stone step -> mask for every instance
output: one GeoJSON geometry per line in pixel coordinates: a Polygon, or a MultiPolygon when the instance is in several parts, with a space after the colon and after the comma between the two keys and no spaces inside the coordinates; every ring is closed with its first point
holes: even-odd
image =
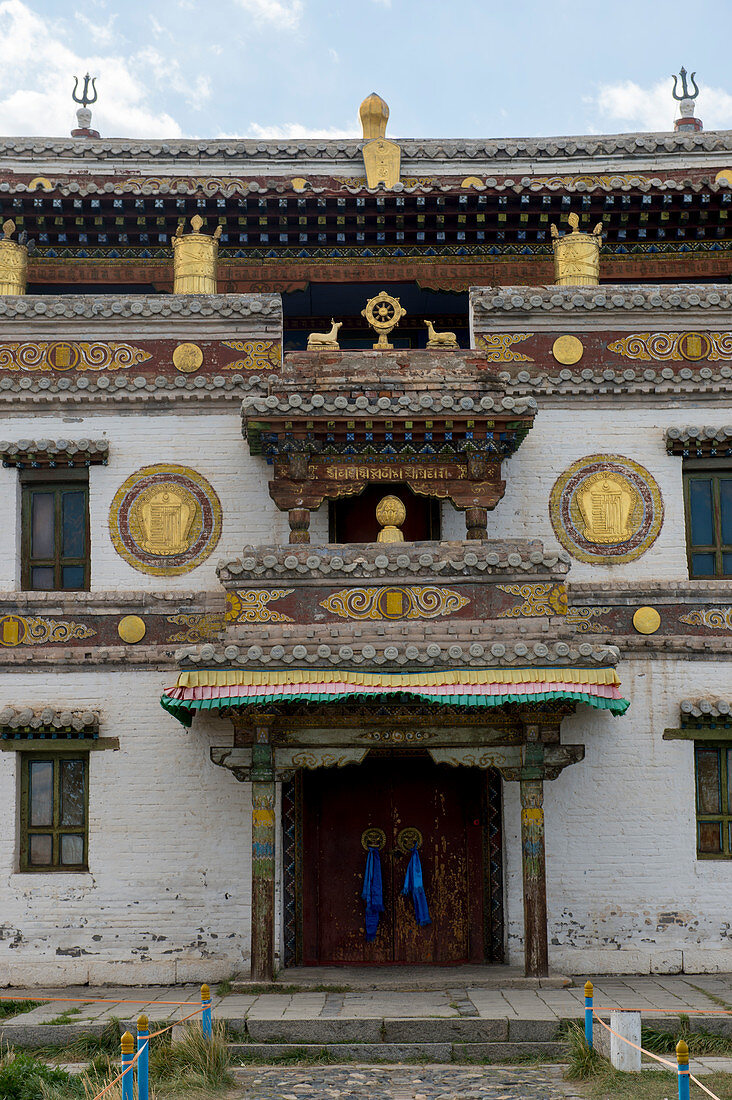
{"type": "Polygon", "coordinates": [[[108,1024],[101,1022],[78,1022],[63,1024],[26,1024],[12,1020],[0,1024],[0,1049],[10,1046],[25,1048],[56,1047],[63,1048],[78,1039],[91,1036],[100,1037],[108,1024]]]}
{"type": "Polygon", "coordinates": [[[233,1058],[243,1064],[251,1062],[310,1061],[326,1056],[338,1062],[377,1063],[397,1063],[419,1061],[435,1063],[476,1062],[514,1063],[529,1059],[564,1060],[567,1056],[567,1048],[563,1042],[501,1042],[467,1043],[434,1042],[388,1043],[272,1043],[249,1042],[228,1044],[233,1058]]]}
{"type": "Polygon", "coordinates": [[[263,1019],[250,1017],[245,1020],[229,1021],[230,1030],[256,1042],[287,1044],[370,1043],[419,1043],[544,1042],[557,1040],[560,1023],[555,1019],[518,1019],[469,1017],[365,1018],[360,1017],[263,1019]]]}

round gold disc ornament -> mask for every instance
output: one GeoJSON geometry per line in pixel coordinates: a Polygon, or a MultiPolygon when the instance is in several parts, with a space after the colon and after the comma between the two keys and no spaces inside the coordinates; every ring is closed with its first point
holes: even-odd
{"type": "Polygon", "coordinates": [[[141,617],[133,615],[124,616],[119,622],[118,627],[118,633],[121,640],[129,644],[133,644],[142,640],[146,633],[146,626],[144,621],[141,617]]]}
{"type": "Polygon", "coordinates": [[[559,337],[554,341],[552,348],[552,353],[556,361],[564,365],[572,365],[579,362],[583,355],[584,348],[581,340],[575,336],[567,334],[559,337]]]}
{"type": "Polygon", "coordinates": [[[161,464],[142,468],[130,476],[117,491],[110,507],[109,520],[110,537],[117,552],[134,568],[141,572],[156,576],[179,575],[189,572],[204,561],[215,548],[221,534],[222,510],[218,496],[205,478],[192,468],[168,464],[161,464]]]}
{"type": "Polygon", "coordinates": [[[174,365],[179,372],[186,373],[191,373],[197,371],[203,363],[203,351],[199,346],[193,343],[182,343],[175,348],[172,356],[174,365]]]}
{"type": "Polygon", "coordinates": [[[549,507],[551,523],[559,542],[578,560],[598,564],[618,564],[634,560],[642,555],[653,544],[661,529],[664,512],[660,488],[650,473],[639,464],[624,456],[596,454],[587,456],[572,464],[557,479],[551,491],[549,507]]]}
{"type": "Polygon", "coordinates": [[[647,635],[653,634],[659,629],[661,622],[661,618],[659,613],[654,607],[645,606],[637,609],[633,616],[633,625],[637,632],[647,635]]]}

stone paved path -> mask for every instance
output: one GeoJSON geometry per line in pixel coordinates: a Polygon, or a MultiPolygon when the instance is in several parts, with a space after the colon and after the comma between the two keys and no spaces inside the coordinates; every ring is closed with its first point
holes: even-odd
{"type": "MultiPolygon", "coordinates": [[[[574,987],[561,989],[489,989],[470,987],[455,988],[447,971],[444,989],[411,991],[388,989],[366,989],[343,993],[332,993],[310,990],[294,993],[235,993],[221,998],[213,991],[214,1018],[262,1020],[314,1019],[433,1018],[479,1017],[484,1019],[533,1020],[558,1020],[583,1016],[583,980],[577,978],[574,987]]],[[[595,978],[595,1006],[639,1009],[652,1016],[654,1009],[679,1012],[718,1009],[716,998],[732,1005],[732,974],[704,975],[614,976],[595,978]]],[[[82,1010],[71,1018],[74,1022],[103,1021],[111,1016],[134,1019],[143,1009],[154,1021],[180,1018],[188,1010],[161,1003],[167,1000],[197,1000],[201,986],[190,985],[170,987],[78,987],[74,989],[48,989],[54,998],[81,997],[81,1003],[57,1001],[22,1016],[23,1024],[40,1023],[57,1017],[63,1010],[77,1007],[82,1010]],[[94,997],[109,998],[108,1003],[90,1003],[94,997]],[[139,999],[139,1005],[124,1004],[127,999],[139,999]]],[[[28,994],[42,1001],[42,989],[15,990],[4,988],[0,993],[8,998],[28,994]]]]}
{"type": "Polygon", "coordinates": [[[569,1100],[582,1096],[570,1082],[563,1081],[561,1068],[555,1066],[462,1068],[454,1066],[409,1067],[403,1066],[319,1066],[303,1068],[263,1067],[239,1069],[235,1073],[242,1090],[234,1094],[238,1100],[308,1100],[311,1096],[323,1100],[459,1100],[569,1100]]]}

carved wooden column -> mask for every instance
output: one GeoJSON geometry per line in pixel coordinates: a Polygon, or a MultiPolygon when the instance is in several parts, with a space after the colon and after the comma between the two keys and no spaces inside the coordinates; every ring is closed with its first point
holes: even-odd
{"type": "Polygon", "coordinates": [[[251,930],[251,978],[256,981],[272,981],[274,976],[275,843],[275,788],[272,747],[269,743],[269,731],[264,727],[256,729],[256,740],[252,747],[252,863],[251,930]]]}
{"type": "Polygon", "coordinates": [[[305,508],[297,508],[295,509],[290,509],[288,515],[290,530],[289,543],[292,544],[310,543],[309,525],[310,519],[310,510],[305,508]]]}
{"type": "Polygon", "coordinates": [[[465,510],[467,532],[466,537],[470,540],[479,539],[484,541],[487,537],[487,528],[488,512],[486,508],[482,507],[470,507],[465,510]]]}
{"type": "Polygon", "coordinates": [[[548,946],[545,845],[542,766],[538,761],[543,761],[543,747],[538,741],[539,727],[528,723],[525,727],[527,742],[524,752],[524,766],[521,770],[520,786],[521,808],[521,829],[524,917],[524,948],[526,976],[543,977],[548,975],[548,946]]]}

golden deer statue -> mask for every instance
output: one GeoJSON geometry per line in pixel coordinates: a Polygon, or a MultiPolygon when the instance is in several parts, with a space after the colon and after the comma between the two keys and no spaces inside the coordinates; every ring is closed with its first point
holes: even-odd
{"type": "Polygon", "coordinates": [[[454,349],[459,347],[458,341],[454,332],[435,332],[432,322],[425,320],[425,324],[428,330],[427,348],[440,348],[444,349],[449,348],[454,349]]]}
{"type": "Polygon", "coordinates": [[[342,322],[336,322],[332,318],[330,331],[326,333],[313,333],[308,336],[307,350],[332,349],[339,349],[338,336],[338,331],[342,326],[342,322]]]}

